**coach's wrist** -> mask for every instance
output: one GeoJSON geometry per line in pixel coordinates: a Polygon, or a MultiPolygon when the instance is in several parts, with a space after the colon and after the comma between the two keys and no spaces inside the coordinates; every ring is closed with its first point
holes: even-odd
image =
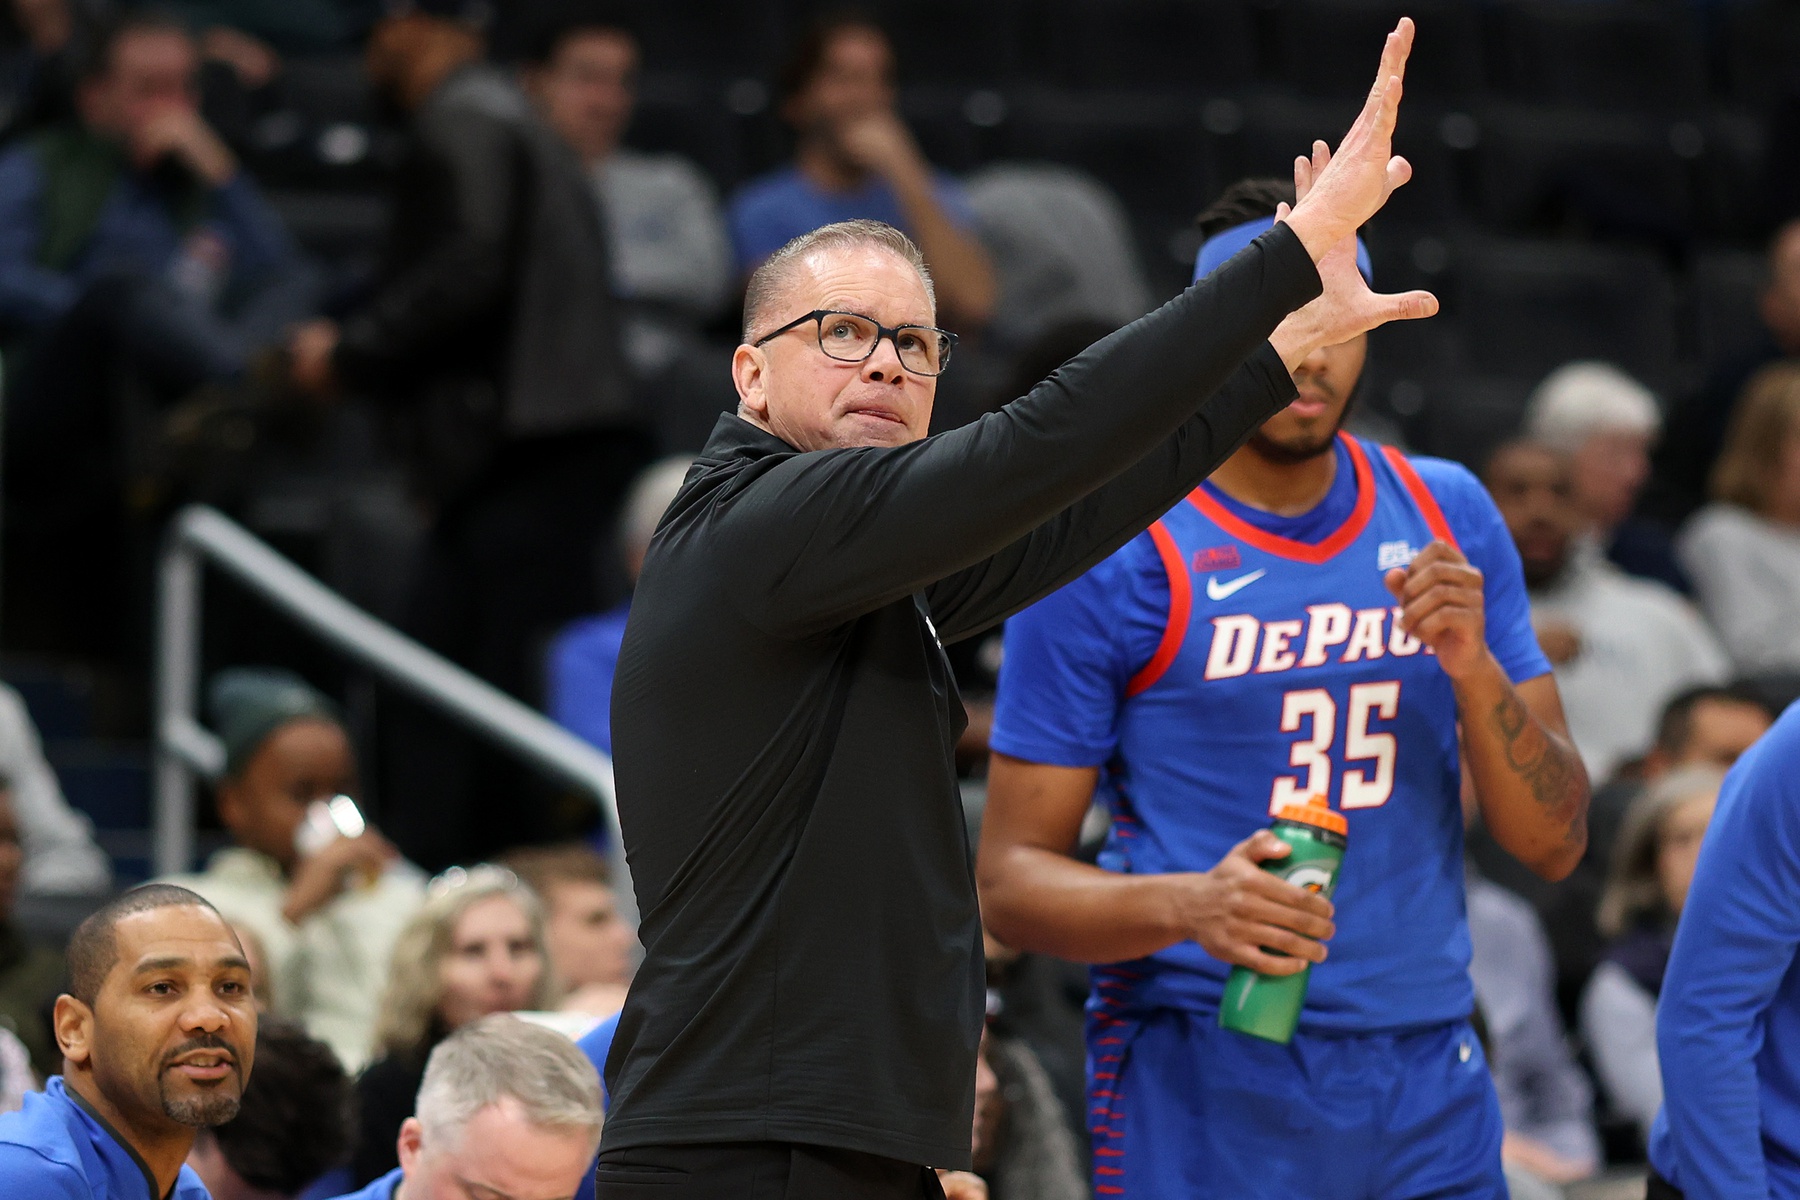
{"type": "Polygon", "coordinates": [[[1340,241],[1354,231],[1356,227],[1329,211],[1324,201],[1303,201],[1283,218],[1307,252],[1315,265],[1340,241]]]}

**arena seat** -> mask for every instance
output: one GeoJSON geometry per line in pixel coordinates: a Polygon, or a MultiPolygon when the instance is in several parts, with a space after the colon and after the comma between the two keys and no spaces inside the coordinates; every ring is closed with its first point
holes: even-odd
{"type": "Polygon", "coordinates": [[[1530,384],[1525,381],[1466,375],[1459,375],[1431,381],[1427,386],[1421,411],[1405,427],[1410,442],[1417,452],[1449,458],[1479,472],[1496,445],[1519,432],[1530,384]]]}
{"type": "Polygon", "coordinates": [[[1687,315],[1697,355],[1703,364],[1715,364],[1755,349],[1766,336],[1758,312],[1758,298],[1766,282],[1767,268],[1763,253],[1748,250],[1718,249],[1696,254],[1687,291],[1687,315]]]}
{"type": "Polygon", "coordinates": [[[1592,0],[1573,4],[1562,0],[1512,0],[1496,7],[1494,75],[1501,87],[1515,97],[1534,102],[1644,110],[1685,110],[1705,102],[1709,91],[1707,41],[1695,6],[1679,0],[1592,0]]]}
{"type": "Polygon", "coordinates": [[[639,0],[631,6],[645,64],[658,70],[681,71],[721,79],[760,75],[780,59],[787,34],[779,6],[771,3],[715,3],[705,0],[639,0]]]}
{"type": "Polygon", "coordinates": [[[1681,145],[1695,157],[1682,158],[1675,144],[1685,133],[1666,120],[1622,113],[1496,105],[1479,111],[1479,140],[1474,152],[1479,215],[1502,229],[1550,232],[1572,227],[1662,240],[1682,238],[1693,216],[1695,163],[1704,150],[1704,133],[1696,126],[1691,133],[1697,142],[1681,145]]]}
{"type": "Polygon", "coordinates": [[[750,126],[773,123],[765,91],[753,83],[750,98],[760,101],[752,113],[733,112],[727,101],[732,84],[706,75],[661,73],[644,75],[639,87],[638,102],[624,140],[627,145],[646,152],[677,152],[699,165],[726,191],[757,169],[746,146],[750,126]]]}
{"type": "MultiPolygon", "coordinates": [[[[1278,95],[1263,97],[1248,103],[1241,137],[1222,139],[1222,154],[1229,176],[1263,174],[1291,177],[1294,158],[1310,151],[1311,142],[1318,137],[1336,144],[1358,114],[1356,101],[1306,101],[1278,95]]],[[[1464,213],[1457,153],[1446,140],[1444,114],[1422,105],[1404,111],[1395,135],[1395,151],[1407,157],[1414,169],[1414,179],[1393,195],[1382,215],[1384,221],[1420,226],[1451,224],[1464,213]]]]}
{"type": "Polygon", "coordinates": [[[1026,29],[1028,69],[1060,83],[1084,87],[1162,89],[1216,94],[1245,87],[1258,80],[1260,60],[1251,11],[1241,0],[1040,0],[1026,29]]]}
{"type": "Polygon", "coordinates": [[[1202,125],[1197,105],[1175,99],[1147,100],[1141,97],[1043,92],[1019,96],[1001,140],[1007,158],[1059,162],[1085,170],[1116,192],[1130,214],[1155,296],[1187,283],[1195,246],[1180,240],[1195,215],[1224,186],[1216,163],[1215,142],[1202,125]]]}
{"type": "Polygon", "coordinates": [[[1307,95],[1356,99],[1366,91],[1383,40],[1403,16],[1412,16],[1421,31],[1406,73],[1407,99],[1456,100],[1480,94],[1486,79],[1480,7],[1465,0],[1286,0],[1275,8],[1274,56],[1277,80],[1307,95]]]}
{"type": "Polygon", "coordinates": [[[1715,15],[1722,89],[1727,96],[1739,102],[1760,107],[1800,91],[1800,8],[1790,4],[1764,2],[1719,5],[1715,15]]]}
{"type": "Polygon", "coordinates": [[[1483,237],[1460,240],[1453,250],[1447,300],[1463,334],[1460,366],[1479,374],[1534,383],[1553,368],[1574,359],[1599,358],[1617,363],[1653,388],[1667,388],[1676,368],[1677,328],[1674,286],[1661,259],[1653,251],[1558,242],[1501,240],[1483,237]]]}

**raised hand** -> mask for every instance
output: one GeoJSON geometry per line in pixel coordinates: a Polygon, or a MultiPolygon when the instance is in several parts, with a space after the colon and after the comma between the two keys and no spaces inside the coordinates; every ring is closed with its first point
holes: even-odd
{"type": "Polygon", "coordinates": [[[1306,188],[1287,220],[1316,263],[1379,210],[1393,190],[1411,178],[1411,168],[1404,158],[1392,155],[1392,138],[1403,88],[1404,69],[1413,43],[1414,26],[1410,18],[1403,18],[1385,42],[1376,79],[1363,108],[1333,156],[1321,143],[1315,143],[1314,157],[1306,170],[1306,188]]]}
{"type": "MultiPolygon", "coordinates": [[[[1353,233],[1342,238],[1315,261],[1323,287],[1320,295],[1303,307],[1289,314],[1271,335],[1269,341],[1291,373],[1316,349],[1341,344],[1389,321],[1426,318],[1438,313],[1438,299],[1428,291],[1418,290],[1390,295],[1372,291],[1356,265],[1355,239],[1353,233]]],[[[1296,159],[1296,189],[1301,190],[1301,165],[1309,160],[1296,159]]],[[[1277,220],[1288,216],[1285,204],[1278,209],[1277,220]]]]}

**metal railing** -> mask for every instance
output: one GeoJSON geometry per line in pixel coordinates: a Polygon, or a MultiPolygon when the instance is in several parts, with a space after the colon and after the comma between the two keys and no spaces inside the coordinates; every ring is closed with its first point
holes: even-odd
{"type": "Polygon", "coordinates": [[[197,505],[183,509],[173,518],[159,565],[156,658],[156,746],[153,863],[157,875],[191,870],[195,840],[194,776],[216,779],[224,769],[224,745],[195,718],[199,691],[203,566],[210,562],[314,636],[381,679],[403,689],[535,767],[579,787],[594,799],[606,824],[619,906],[635,925],[635,901],[622,853],[610,758],[530,708],[353,605],[217,510],[197,505]]]}

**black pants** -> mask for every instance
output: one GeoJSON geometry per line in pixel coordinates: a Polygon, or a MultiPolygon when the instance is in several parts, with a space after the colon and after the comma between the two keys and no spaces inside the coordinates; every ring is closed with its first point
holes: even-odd
{"type": "Polygon", "coordinates": [[[1683,1200],[1683,1193],[1677,1189],[1652,1169],[1648,1174],[1646,1200],[1683,1200]]]}
{"type": "Polygon", "coordinates": [[[637,1147],[603,1154],[598,1167],[596,1200],[943,1200],[943,1191],[932,1169],[861,1152],[789,1143],[751,1143],[637,1147]]]}

